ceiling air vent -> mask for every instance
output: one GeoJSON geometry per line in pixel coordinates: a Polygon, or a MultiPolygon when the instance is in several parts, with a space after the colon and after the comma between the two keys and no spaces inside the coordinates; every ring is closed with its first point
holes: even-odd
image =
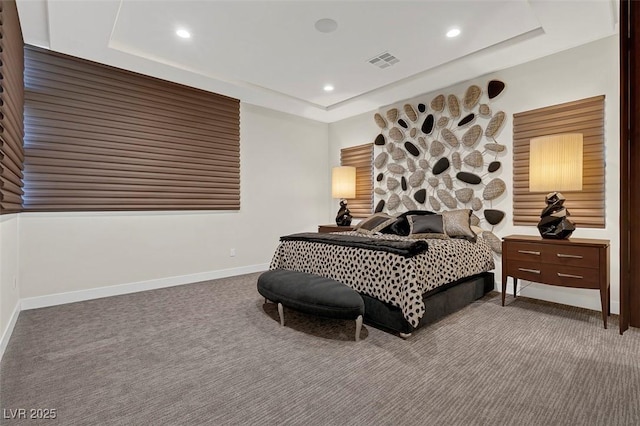
{"type": "Polygon", "coordinates": [[[384,52],[368,60],[369,63],[382,69],[389,67],[399,62],[399,59],[387,52],[384,52]]]}

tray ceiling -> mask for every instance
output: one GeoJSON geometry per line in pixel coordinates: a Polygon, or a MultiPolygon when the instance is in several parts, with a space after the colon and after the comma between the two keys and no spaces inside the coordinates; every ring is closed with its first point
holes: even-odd
{"type": "Polygon", "coordinates": [[[143,73],[235,97],[247,102],[321,121],[330,122],[356,115],[397,101],[615,34],[618,3],[610,0],[576,1],[495,0],[487,1],[237,1],[69,1],[17,0],[25,42],[68,54],[143,73]],[[372,65],[369,60],[385,52],[395,56],[399,62],[384,68],[372,65]],[[326,17],[338,23],[335,31],[327,33],[316,31],[315,22],[326,17]],[[187,29],[192,36],[187,39],[176,37],[176,29],[187,29]],[[455,27],[461,30],[459,37],[447,38],[446,32],[455,27]],[[325,93],[323,87],[329,84],[335,89],[325,93]]]}

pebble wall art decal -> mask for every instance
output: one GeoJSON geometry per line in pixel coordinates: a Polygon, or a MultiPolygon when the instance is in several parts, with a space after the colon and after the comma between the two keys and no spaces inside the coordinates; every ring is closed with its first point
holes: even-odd
{"type": "Polygon", "coordinates": [[[497,140],[507,118],[505,113],[492,104],[507,88],[501,80],[490,80],[484,90],[478,85],[470,85],[461,96],[451,93],[441,93],[430,99],[423,99],[417,104],[406,103],[380,111],[373,116],[381,132],[375,139],[374,152],[376,212],[398,213],[402,210],[423,209],[438,211],[465,208],[472,209],[472,224],[478,224],[484,228],[483,236],[495,252],[501,253],[500,239],[491,231],[505,219],[505,212],[493,208],[492,203],[506,193],[507,185],[499,176],[501,172],[501,157],[506,156],[507,146],[497,140]]]}

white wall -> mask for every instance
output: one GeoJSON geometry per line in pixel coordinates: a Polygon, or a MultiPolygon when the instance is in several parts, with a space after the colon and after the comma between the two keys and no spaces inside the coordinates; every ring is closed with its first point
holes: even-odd
{"type": "Polygon", "coordinates": [[[263,266],[270,261],[281,234],[316,230],[319,223],[326,222],[329,203],[328,125],[246,104],[241,104],[241,210],[237,212],[36,213],[20,214],[19,235],[19,285],[21,298],[26,298],[176,277],[233,269],[240,271],[248,267],[263,266]],[[230,257],[231,248],[236,248],[236,257],[230,257]]]}
{"type": "MultiPolygon", "coordinates": [[[[610,239],[611,243],[611,295],[613,312],[619,312],[619,73],[618,37],[614,36],[566,51],[432,92],[416,97],[428,104],[435,95],[452,93],[462,96],[470,83],[486,88],[486,83],[493,78],[503,80],[508,85],[504,93],[492,103],[492,108],[506,111],[508,119],[496,140],[509,147],[509,152],[501,159],[503,166],[499,176],[508,183],[508,194],[492,206],[507,213],[507,218],[494,229],[498,237],[513,234],[539,235],[535,227],[512,226],[512,117],[515,113],[598,95],[605,94],[606,198],[606,229],[579,228],[574,232],[573,237],[610,239]]],[[[374,140],[379,131],[373,120],[375,111],[329,125],[330,149],[330,164],[339,163],[340,148],[374,140]]],[[[532,284],[521,291],[521,295],[600,310],[599,293],[595,291],[554,287],[537,284],[532,284]]],[[[496,282],[501,283],[501,264],[498,258],[496,269],[496,282]]],[[[510,283],[508,291],[512,292],[510,283]]]]}
{"type": "Polygon", "coordinates": [[[16,310],[19,299],[19,293],[17,285],[18,271],[18,215],[14,214],[0,216],[0,359],[4,349],[2,346],[6,344],[8,340],[2,337],[4,336],[8,337],[13,327],[13,321],[15,321],[16,310]]]}

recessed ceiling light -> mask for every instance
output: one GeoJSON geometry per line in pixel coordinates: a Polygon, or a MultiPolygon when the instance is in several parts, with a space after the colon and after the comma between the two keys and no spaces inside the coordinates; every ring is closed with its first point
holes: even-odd
{"type": "Polygon", "coordinates": [[[334,90],[334,86],[330,84],[326,84],[323,88],[324,91],[326,92],[330,92],[334,90]]]}
{"type": "Polygon", "coordinates": [[[191,36],[190,32],[185,29],[179,29],[177,30],[176,31],[176,35],[182,38],[187,39],[191,37],[191,36]]]}
{"type": "Polygon", "coordinates": [[[317,21],[316,20],[315,26],[316,30],[323,33],[329,33],[333,32],[337,29],[338,25],[336,21],[332,19],[326,18],[324,18],[317,21]]]}
{"type": "Polygon", "coordinates": [[[452,38],[456,37],[461,34],[461,30],[457,28],[451,28],[446,34],[447,37],[452,38]]]}

